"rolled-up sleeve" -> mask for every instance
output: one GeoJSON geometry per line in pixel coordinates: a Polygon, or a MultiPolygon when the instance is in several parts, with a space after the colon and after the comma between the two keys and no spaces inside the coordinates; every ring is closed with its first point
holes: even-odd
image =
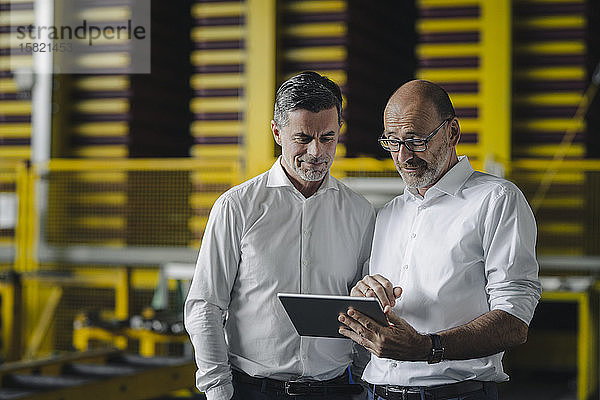
{"type": "Polygon", "coordinates": [[[529,325],[533,316],[534,311],[541,295],[541,285],[538,278],[539,269],[535,253],[537,230],[533,214],[523,195],[516,187],[505,186],[490,200],[484,224],[485,228],[483,240],[486,276],[487,280],[486,289],[491,310],[502,310],[517,317],[529,325]]]}
{"type": "Polygon", "coordinates": [[[223,318],[229,306],[230,294],[237,272],[240,255],[240,240],[242,227],[237,214],[239,210],[233,205],[230,198],[221,196],[215,203],[211,211],[204,234],[191,286],[186,301],[184,312],[185,326],[195,350],[195,358],[198,369],[196,375],[196,384],[199,390],[205,392],[209,400],[230,399],[233,394],[231,375],[223,326],[223,318]]]}

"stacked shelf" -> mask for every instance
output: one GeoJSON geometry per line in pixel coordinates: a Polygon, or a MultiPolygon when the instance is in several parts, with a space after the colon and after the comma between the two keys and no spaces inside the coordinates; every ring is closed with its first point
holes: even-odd
{"type": "MultiPolygon", "coordinates": [[[[567,130],[576,129],[572,145],[565,149],[565,159],[574,162],[585,158],[585,122],[572,119],[586,87],[586,0],[542,1],[520,0],[514,3],[513,52],[513,153],[515,160],[542,160],[539,169],[515,170],[513,175],[528,197],[532,200],[550,160],[559,151],[561,142],[567,130]]],[[[561,254],[584,255],[586,203],[585,199],[586,173],[583,169],[561,168],[556,172],[551,188],[537,211],[539,237],[538,253],[543,254],[561,254]]]]}
{"type": "Polygon", "coordinates": [[[17,44],[12,38],[18,26],[26,26],[34,22],[33,1],[23,1],[1,0],[0,5],[0,136],[0,159],[29,159],[30,155],[31,129],[31,87],[19,87],[15,75],[19,73],[29,75],[33,65],[33,57],[29,55],[15,55],[17,51],[17,44]]]}
{"type": "Polygon", "coordinates": [[[481,96],[482,38],[481,0],[443,1],[419,0],[417,26],[418,37],[417,54],[418,64],[416,76],[420,79],[430,80],[439,84],[449,93],[461,125],[461,139],[457,149],[458,153],[468,155],[473,162],[481,161],[484,156],[480,149],[481,131],[480,106],[482,102],[481,96]]]}
{"type": "MultiPolygon", "coordinates": [[[[60,104],[54,119],[53,134],[53,157],[103,160],[110,159],[119,160],[130,156],[129,143],[131,139],[131,112],[132,80],[128,73],[130,48],[126,41],[115,43],[98,42],[81,54],[73,56],[72,65],[78,65],[79,74],[57,76],[59,85],[54,87],[54,97],[60,104]],[[85,58],[98,60],[92,64],[79,64],[85,58]],[[124,55],[128,61],[123,65],[124,55]]],[[[56,172],[48,174],[49,188],[48,218],[45,235],[49,244],[59,246],[75,244],[82,245],[122,247],[126,245],[127,205],[127,173],[122,171],[85,171],[56,172]]],[[[85,18],[89,23],[106,24],[110,23],[121,24],[131,18],[131,10],[126,0],[102,5],[89,3],[74,12],[76,20],[85,18]]],[[[68,21],[68,14],[64,18],[68,21]]]]}
{"type": "Polygon", "coordinates": [[[242,0],[236,1],[197,1],[192,5],[191,12],[194,20],[191,35],[193,43],[193,50],[190,57],[193,68],[193,74],[190,82],[193,92],[190,108],[193,114],[191,129],[193,144],[190,152],[193,157],[223,159],[239,161],[243,154],[241,147],[243,143],[245,99],[244,95],[246,50],[245,35],[246,3],[242,0]]]}
{"type": "Polygon", "coordinates": [[[0,160],[0,271],[11,268],[14,263],[16,256],[16,246],[17,242],[16,231],[18,215],[18,210],[17,185],[18,181],[16,165],[9,163],[5,163],[0,160]]]}
{"type": "Polygon", "coordinates": [[[304,70],[314,70],[327,76],[340,85],[344,99],[344,124],[341,131],[340,143],[335,157],[375,156],[382,159],[388,156],[378,145],[377,138],[383,131],[382,116],[387,98],[402,83],[413,77],[415,64],[414,51],[416,37],[412,23],[416,10],[409,4],[387,1],[372,3],[341,0],[315,1],[290,1],[281,1],[279,13],[279,34],[278,83],[304,70]],[[404,40],[397,40],[399,36],[404,40]]]}
{"type": "Polygon", "coordinates": [[[388,97],[403,83],[414,78],[416,66],[415,47],[417,43],[417,35],[414,24],[418,12],[414,2],[402,2],[386,0],[379,2],[348,2],[348,78],[346,86],[349,101],[346,106],[348,129],[346,140],[347,152],[348,157],[368,155],[375,158],[389,159],[389,154],[380,147],[377,140],[383,131],[383,113],[388,97]]]}
{"type": "Polygon", "coordinates": [[[191,35],[193,47],[190,57],[192,68],[190,83],[192,94],[190,105],[192,120],[190,130],[193,140],[190,150],[191,156],[214,165],[213,172],[191,172],[190,177],[191,184],[190,205],[193,215],[188,222],[193,238],[190,246],[199,246],[207,222],[210,209],[218,196],[232,186],[232,175],[237,176],[244,156],[244,139],[246,128],[245,66],[247,57],[246,42],[246,26],[247,4],[245,0],[229,1],[200,1],[193,2],[191,9],[193,24],[191,35]],[[225,173],[221,170],[225,164],[225,173]]]}
{"type": "Polygon", "coordinates": [[[70,102],[72,106],[69,135],[70,141],[67,152],[63,156],[79,158],[125,158],[129,156],[129,150],[128,145],[130,133],[129,121],[130,117],[131,80],[128,75],[75,75],[72,79],[73,88],[70,102]]]}
{"type": "Polygon", "coordinates": [[[515,158],[548,158],[553,156],[566,130],[574,127],[578,129],[574,142],[567,154],[567,158],[582,158],[585,153],[584,134],[585,126],[573,120],[576,109],[586,85],[586,68],[585,64],[586,44],[585,31],[586,27],[585,0],[551,1],[539,1],[521,0],[515,3],[514,12],[515,19],[513,45],[514,69],[514,98],[513,118],[514,122],[513,137],[515,158]]]}
{"type": "MultiPolygon", "coordinates": [[[[348,57],[347,39],[348,25],[348,3],[344,0],[308,1],[287,0],[280,3],[278,31],[279,30],[278,86],[287,79],[303,71],[312,70],[326,76],[338,84],[342,89],[344,105],[347,105],[348,92],[347,87],[348,57]]],[[[347,125],[342,125],[340,143],[337,149],[337,157],[342,157],[346,155],[345,136],[347,125]]]]}
{"type": "MultiPolygon", "coordinates": [[[[130,156],[132,109],[132,79],[128,73],[131,62],[131,45],[125,40],[111,42],[99,40],[82,53],[66,55],[71,66],[77,66],[77,74],[56,76],[52,100],[59,105],[54,115],[52,139],[52,157],[95,160],[122,159],[130,156]],[[92,64],[84,60],[95,60],[92,64]]],[[[127,205],[127,173],[122,171],[101,171],[86,170],[53,172],[48,175],[49,189],[49,201],[45,237],[49,244],[59,246],[74,244],[83,245],[121,247],[126,245],[127,205]]],[[[132,18],[132,11],[128,0],[105,3],[81,3],[79,9],[65,11],[65,15],[58,14],[66,23],[85,19],[90,24],[107,24],[122,25],[132,18]]]]}
{"type": "MultiPolygon", "coordinates": [[[[147,40],[151,41],[145,58],[138,55],[140,45],[127,40],[115,41],[100,40],[85,53],[75,58],[74,63],[80,66],[80,74],[62,75],[55,90],[54,98],[62,107],[56,115],[53,132],[53,157],[95,160],[141,158],[185,157],[189,155],[191,140],[189,132],[190,114],[188,107],[191,91],[188,85],[190,41],[189,3],[183,1],[178,8],[163,2],[153,3],[150,11],[140,8],[140,3],[132,0],[119,0],[105,3],[83,3],[76,17],[101,26],[126,26],[130,20],[143,22],[148,30],[147,40]],[[85,68],[81,60],[98,57],[102,60],[85,68]],[[145,69],[151,73],[141,73],[145,69]]],[[[161,236],[165,244],[187,245],[188,239],[174,239],[171,228],[161,226],[171,214],[158,212],[142,217],[137,208],[170,210],[162,194],[168,191],[188,191],[187,176],[171,176],[169,172],[110,170],[100,168],[60,174],[53,178],[55,187],[50,188],[50,211],[47,235],[50,242],[116,246],[137,245],[161,245],[161,236]],[[139,187],[152,187],[154,191],[145,190],[143,199],[139,187]],[[68,223],[61,215],[64,211],[71,216],[68,223]],[[70,199],[68,207],[60,204],[66,198],[70,199]],[[68,237],[61,237],[61,232],[69,232],[68,237]]],[[[189,233],[185,221],[177,221],[183,236],[189,233]]],[[[187,199],[188,194],[183,192],[177,197],[187,199]]]]}
{"type": "Polygon", "coordinates": [[[0,0],[0,7],[0,254],[0,265],[2,269],[12,267],[15,259],[16,230],[18,201],[17,192],[16,162],[30,159],[31,135],[31,87],[33,60],[31,55],[16,55],[18,45],[12,38],[18,26],[31,24],[34,20],[33,1],[18,1],[0,0]],[[17,79],[18,74],[23,75],[17,79]],[[20,78],[26,78],[23,82],[20,78]]]}

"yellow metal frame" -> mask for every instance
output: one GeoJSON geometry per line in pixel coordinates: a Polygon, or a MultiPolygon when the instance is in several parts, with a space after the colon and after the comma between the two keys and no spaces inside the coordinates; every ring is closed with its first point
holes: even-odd
{"type": "Polygon", "coordinates": [[[45,300],[41,313],[36,325],[33,330],[28,342],[26,350],[25,349],[24,359],[35,359],[40,352],[43,342],[51,328],[55,313],[62,297],[63,291],[61,287],[55,287],[50,290],[49,294],[45,300]]]}
{"type": "Polygon", "coordinates": [[[126,329],[126,335],[130,338],[139,341],[139,354],[143,356],[153,356],[157,355],[156,347],[158,344],[177,343],[189,343],[189,337],[186,335],[167,335],[145,330],[126,329]]]}
{"type": "Polygon", "coordinates": [[[273,108],[275,87],[276,45],[276,0],[247,0],[247,37],[246,41],[248,48],[246,63],[246,122],[245,161],[245,174],[246,178],[257,175],[267,170],[272,162],[274,142],[271,135],[269,122],[273,117],[273,108]]]}
{"type": "MultiPolygon", "coordinates": [[[[600,159],[586,159],[568,160],[562,160],[560,168],[561,172],[573,172],[596,171],[600,171],[600,159]]],[[[519,160],[515,160],[512,165],[515,170],[525,170],[538,171],[542,174],[548,165],[549,161],[541,159],[521,159],[519,160]]]]}
{"type": "MultiPolygon", "coordinates": [[[[34,220],[33,213],[33,179],[27,162],[23,160],[0,160],[0,168],[8,171],[13,176],[16,187],[15,192],[18,204],[17,215],[13,245],[15,250],[14,254],[13,269],[17,274],[30,270],[33,266],[32,257],[33,253],[34,233],[32,226],[34,220]]],[[[20,343],[15,339],[15,335],[22,335],[23,322],[30,317],[27,313],[21,312],[19,316],[14,315],[16,305],[19,304],[19,308],[25,309],[21,304],[23,293],[22,289],[17,290],[14,283],[7,282],[0,285],[0,294],[2,298],[1,317],[2,321],[3,355],[8,360],[20,359],[23,350],[20,343]]]]}
{"type": "Polygon", "coordinates": [[[348,172],[364,172],[366,173],[371,172],[396,171],[393,161],[391,158],[380,160],[368,157],[348,158],[340,157],[336,157],[331,168],[331,174],[338,178],[342,178],[346,176],[348,172]]]}
{"type": "MultiPolygon", "coordinates": [[[[41,281],[34,276],[39,267],[36,257],[37,240],[39,229],[38,213],[35,197],[35,190],[43,175],[48,172],[96,172],[100,174],[116,171],[123,173],[130,171],[189,171],[192,180],[199,179],[212,182],[226,182],[234,186],[242,180],[238,161],[219,161],[196,159],[133,159],[104,161],[98,160],[53,159],[49,161],[29,167],[25,162],[1,162],[0,167],[15,169],[19,212],[15,240],[15,271],[24,275],[22,291],[24,342],[28,344],[27,357],[32,358],[49,352],[47,337],[52,335],[45,334],[53,329],[52,320],[60,298],[59,294],[62,287],[72,285],[113,288],[115,292],[115,305],[114,314],[117,319],[129,318],[130,310],[131,287],[136,285],[132,280],[132,271],[126,267],[107,270],[97,270],[93,273],[77,270],[75,277],[62,279],[57,278],[41,281]]],[[[13,328],[12,313],[7,311],[10,305],[10,287],[0,287],[1,293],[6,300],[2,307],[3,317],[5,321],[3,334],[5,338],[13,328]]],[[[122,337],[114,339],[114,344],[121,348],[127,347],[127,339],[122,337]]],[[[133,272],[133,278],[140,281],[140,274],[133,272]]],[[[143,274],[143,285],[147,283],[147,276],[143,274]]],[[[144,344],[148,353],[149,346],[144,344]]]]}
{"type": "Polygon", "coordinates": [[[482,0],[480,4],[481,10],[481,35],[482,39],[481,56],[481,76],[480,80],[482,101],[480,109],[481,129],[479,138],[482,160],[490,159],[502,163],[507,171],[510,169],[511,153],[511,33],[512,25],[511,0],[496,0],[492,1],[482,0]]]}
{"type": "Polygon", "coordinates": [[[129,317],[130,300],[131,294],[130,290],[131,286],[131,268],[120,268],[116,271],[115,300],[115,318],[121,320],[125,319],[129,317]]]}
{"type": "Polygon", "coordinates": [[[86,327],[75,328],[73,332],[73,347],[79,351],[86,351],[91,350],[89,344],[91,340],[96,340],[110,344],[121,350],[127,349],[127,339],[123,334],[109,331],[105,329],[94,327],[86,327]]]}
{"type": "Polygon", "coordinates": [[[159,355],[155,347],[160,344],[183,343],[189,343],[189,339],[187,335],[172,335],[162,334],[142,329],[134,329],[128,328],[116,331],[110,331],[102,328],[90,326],[74,329],[73,336],[73,344],[76,349],[80,351],[90,350],[89,343],[92,339],[114,345],[117,348],[125,350],[129,340],[134,340],[139,342],[139,355],[150,357],[159,355]]]}
{"type": "MultiPolygon", "coordinates": [[[[129,317],[131,277],[130,270],[126,268],[112,268],[99,270],[89,273],[77,271],[73,277],[64,278],[60,277],[44,277],[42,281],[34,275],[26,275],[23,280],[24,289],[27,310],[30,315],[25,325],[28,329],[27,333],[27,347],[24,355],[24,359],[34,359],[51,350],[43,347],[47,345],[46,340],[53,327],[52,324],[64,287],[71,286],[101,288],[110,288],[115,290],[115,305],[114,314],[116,319],[125,319],[129,317]]],[[[123,350],[127,345],[126,339],[114,338],[114,345],[123,350]]],[[[74,340],[75,347],[82,350],[87,349],[78,347],[80,341],[74,340]]]]}
{"type": "Polygon", "coordinates": [[[541,298],[542,301],[557,302],[577,302],[578,312],[577,343],[577,400],[586,400],[595,391],[598,386],[598,337],[597,333],[598,323],[597,315],[592,311],[590,292],[544,291],[541,298]]]}
{"type": "Polygon", "coordinates": [[[8,357],[9,350],[14,350],[11,334],[14,328],[13,323],[13,316],[15,296],[13,285],[2,283],[0,286],[0,295],[2,302],[1,306],[2,334],[3,351],[6,357],[10,359],[12,357],[8,357]]]}
{"type": "Polygon", "coordinates": [[[75,172],[84,171],[105,171],[110,170],[133,171],[159,171],[182,170],[195,171],[208,170],[212,171],[220,169],[232,169],[232,180],[239,169],[237,163],[229,161],[218,161],[186,158],[174,159],[118,159],[107,161],[108,160],[94,159],[87,160],[81,159],[53,159],[36,167],[37,174],[47,171],[71,171],[75,172]]]}
{"type": "Polygon", "coordinates": [[[0,294],[2,305],[1,304],[2,336],[3,352],[5,360],[10,361],[15,361],[21,358],[21,344],[19,340],[21,336],[21,316],[15,313],[21,313],[20,306],[17,308],[17,302],[20,301],[21,291],[16,288],[14,283],[0,283],[0,294]]]}
{"type": "Polygon", "coordinates": [[[30,171],[25,162],[21,162],[15,165],[16,181],[16,192],[18,200],[18,209],[17,224],[15,230],[15,254],[14,269],[18,272],[23,272],[28,270],[31,266],[30,260],[31,256],[31,247],[33,240],[32,220],[33,190],[33,180],[32,182],[30,171]]]}

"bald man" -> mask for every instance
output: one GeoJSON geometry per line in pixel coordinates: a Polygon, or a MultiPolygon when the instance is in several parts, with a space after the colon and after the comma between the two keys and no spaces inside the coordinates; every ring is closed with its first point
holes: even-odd
{"type": "Polygon", "coordinates": [[[458,157],[455,149],[460,137],[460,126],[447,92],[431,82],[416,80],[402,85],[390,98],[384,112],[384,133],[378,141],[389,152],[406,185],[404,193],[391,201],[378,213],[371,256],[370,271],[350,292],[355,296],[377,296],[384,306],[390,324],[384,327],[353,309],[340,316],[340,333],[362,345],[373,354],[362,378],[371,384],[370,399],[497,399],[496,382],[507,381],[501,362],[503,352],[526,341],[529,325],[541,293],[535,254],[536,228],[534,217],[521,191],[509,181],[473,170],[466,156],[458,157]]]}

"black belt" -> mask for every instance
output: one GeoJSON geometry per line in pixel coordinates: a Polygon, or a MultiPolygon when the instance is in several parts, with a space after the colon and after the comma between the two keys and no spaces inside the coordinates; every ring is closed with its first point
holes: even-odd
{"type": "Polygon", "coordinates": [[[431,387],[409,387],[390,385],[371,385],[371,387],[377,395],[387,400],[421,400],[421,390],[424,390],[424,398],[430,400],[440,400],[454,398],[469,393],[485,390],[485,382],[469,380],[451,384],[431,387]]]}
{"type": "Polygon", "coordinates": [[[358,384],[349,384],[347,372],[339,377],[325,381],[283,381],[267,378],[256,378],[234,369],[232,372],[234,380],[240,383],[248,384],[273,391],[284,393],[291,396],[302,395],[310,395],[321,396],[339,394],[360,394],[363,390],[362,386],[358,384]]]}

